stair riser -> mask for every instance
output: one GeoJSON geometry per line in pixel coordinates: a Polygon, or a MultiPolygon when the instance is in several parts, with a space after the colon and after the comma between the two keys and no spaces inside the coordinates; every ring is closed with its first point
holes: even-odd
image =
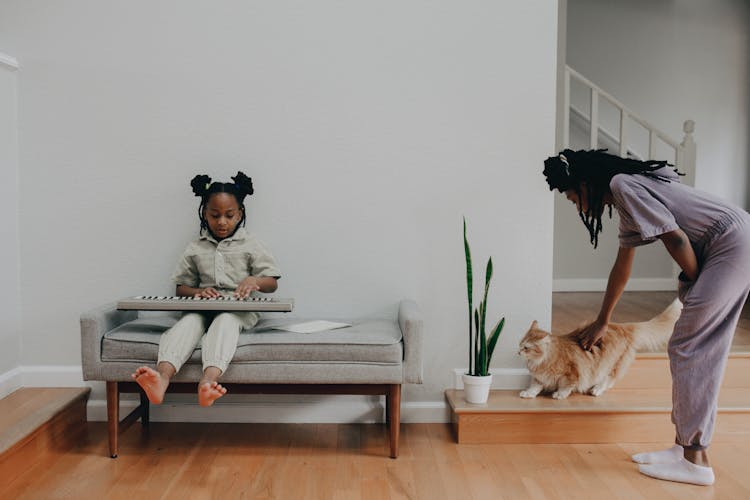
{"type": "MultiPolygon", "coordinates": [[[[453,415],[453,426],[458,442],[462,444],[560,444],[585,443],[595,444],[610,443],[659,443],[668,444],[673,441],[675,432],[668,413],[658,413],[492,413],[453,415]]],[[[741,439],[750,439],[750,411],[738,413],[720,413],[718,417],[713,442],[735,442],[741,439]]]]}
{"type": "MultiPolygon", "coordinates": [[[[616,383],[615,388],[625,389],[671,387],[671,378],[668,359],[662,358],[638,358],[633,363],[624,377],[616,383]]],[[[729,359],[726,368],[722,387],[733,388],[743,388],[750,389],[750,358],[745,357],[741,358],[735,357],[729,359]]]]}
{"type": "Polygon", "coordinates": [[[29,465],[35,462],[35,458],[44,452],[63,452],[76,444],[85,429],[86,417],[86,408],[88,393],[77,399],[28,436],[17,443],[0,455],[0,484],[6,484],[25,472],[29,465]]]}

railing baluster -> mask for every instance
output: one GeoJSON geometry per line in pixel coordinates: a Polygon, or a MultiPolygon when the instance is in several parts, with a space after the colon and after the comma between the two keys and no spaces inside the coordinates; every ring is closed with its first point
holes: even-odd
{"type": "Polygon", "coordinates": [[[694,120],[686,120],[683,125],[683,131],[685,134],[683,140],[680,144],[680,151],[682,152],[679,166],[682,168],[686,175],[685,181],[688,185],[695,186],[696,164],[696,144],[694,140],[693,135],[695,124],[694,120]]]}
{"type": "Polygon", "coordinates": [[[648,159],[651,160],[655,159],[656,155],[656,135],[653,129],[649,129],[649,140],[648,149],[649,147],[648,159]]]}
{"type": "MultiPolygon", "coordinates": [[[[563,134],[563,148],[570,147],[571,78],[573,78],[590,90],[590,149],[598,149],[599,121],[599,97],[604,98],[620,111],[620,136],[619,155],[625,157],[628,153],[628,129],[627,122],[631,120],[648,130],[648,159],[657,159],[657,140],[675,149],[675,164],[688,175],[683,181],[693,186],[695,178],[696,158],[696,146],[693,138],[694,122],[690,120],[684,122],[683,129],[685,135],[681,143],[675,141],[652,125],[631,112],[626,106],[592,82],[567,65],[565,70],[563,99],[565,103],[564,109],[563,134]]],[[[602,129],[606,137],[614,141],[616,139],[604,129],[602,129]]],[[[638,158],[637,152],[630,150],[638,158]]]]}
{"type": "Polygon", "coordinates": [[[595,150],[598,146],[599,113],[599,98],[598,100],[599,94],[595,88],[591,88],[590,117],[590,148],[595,150]]]}
{"type": "Polygon", "coordinates": [[[558,148],[560,151],[568,147],[570,143],[570,108],[571,104],[570,91],[571,74],[567,67],[565,71],[563,86],[564,84],[564,91],[563,124],[563,130],[562,135],[563,143],[558,148]]]}

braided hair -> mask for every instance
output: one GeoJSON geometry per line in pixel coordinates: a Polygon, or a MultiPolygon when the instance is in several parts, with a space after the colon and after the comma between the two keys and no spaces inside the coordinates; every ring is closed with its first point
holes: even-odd
{"type": "Polygon", "coordinates": [[[226,193],[235,197],[242,213],[241,219],[235,228],[244,227],[246,216],[244,202],[245,197],[253,194],[254,191],[251,178],[247,176],[242,172],[238,171],[237,176],[231,177],[232,183],[212,182],[210,177],[204,174],[195,176],[191,181],[191,186],[195,195],[201,197],[201,201],[198,210],[201,231],[205,230],[210,231],[209,227],[204,214],[205,207],[213,195],[220,193],[226,193]]]}
{"type": "MultiPolygon", "coordinates": [[[[561,192],[573,189],[581,200],[581,184],[585,183],[587,205],[585,213],[579,203],[579,216],[589,232],[591,242],[596,249],[598,242],[598,236],[602,231],[601,217],[604,211],[604,197],[609,191],[609,183],[616,174],[639,174],[665,182],[670,182],[669,178],[653,173],[658,169],[672,165],[665,161],[650,160],[643,161],[606,154],[607,149],[575,151],[566,149],[557,156],[545,159],[543,173],[551,191],[557,189],[561,192]]],[[[612,209],[610,204],[608,216],[612,217],[612,209]]]]}

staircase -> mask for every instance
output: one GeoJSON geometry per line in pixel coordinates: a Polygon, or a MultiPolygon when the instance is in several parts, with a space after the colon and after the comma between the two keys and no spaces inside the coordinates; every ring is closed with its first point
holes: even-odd
{"type": "Polygon", "coordinates": [[[622,157],[630,156],[640,160],[651,159],[665,159],[671,162],[681,171],[686,173],[683,182],[694,186],[696,158],[696,145],[693,138],[695,123],[691,120],[686,120],[683,124],[684,136],[682,142],[678,142],[639,116],[613,96],[569,66],[565,66],[563,83],[563,115],[561,119],[561,144],[558,144],[558,151],[571,146],[571,117],[578,123],[586,122],[589,129],[588,148],[597,149],[604,145],[622,157]],[[665,148],[673,153],[672,158],[662,157],[660,151],[665,148]],[[638,139],[640,135],[646,136],[647,143],[640,146],[638,139]],[[583,100],[587,101],[588,112],[584,111],[583,100]],[[582,98],[580,90],[587,94],[586,99],[582,98]],[[603,104],[608,106],[610,113],[606,113],[603,104]],[[579,91],[574,91],[573,84],[579,91]],[[612,112],[616,114],[616,118],[612,116],[612,112]]]}
{"type": "MultiPolygon", "coordinates": [[[[574,394],[565,400],[554,400],[548,395],[541,395],[534,399],[519,398],[518,391],[492,390],[487,405],[472,405],[465,402],[462,390],[446,390],[446,398],[450,406],[453,426],[458,442],[470,444],[505,443],[547,444],[574,443],[670,443],[674,435],[674,428],[670,421],[671,401],[671,382],[666,354],[650,353],[639,355],[624,378],[614,388],[598,398],[588,395],[574,394]]],[[[714,438],[715,442],[730,442],[740,437],[750,437],[750,380],[747,375],[750,371],[750,353],[731,353],[719,399],[719,411],[714,438]]]]}
{"type": "MultiPolygon", "coordinates": [[[[659,129],[608,92],[569,66],[565,66],[560,82],[556,150],[571,148],[576,150],[606,148],[613,154],[643,160],[653,159],[670,161],[681,172],[686,174],[680,181],[685,184],[695,186],[697,149],[693,136],[695,124],[692,120],[684,121],[682,127],[684,134],[680,139],[659,129]]],[[[553,286],[554,291],[604,291],[611,266],[612,253],[620,246],[617,237],[617,215],[614,221],[606,221],[599,251],[593,251],[581,234],[581,223],[563,196],[555,197],[555,232],[553,286]],[[586,262],[585,269],[580,262],[586,262]]],[[[628,290],[665,290],[673,284],[679,271],[665,252],[656,252],[656,244],[639,252],[633,276],[628,285],[628,290]]]]}
{"type": "Polygon", "coordinates": [[[80,438],[85,430],[86,416],[86,405],[90,392],[90,388],[21,388],[0,400],[0,484],[7,484],[20,474],[22,468],[27,468],[42,451],[67,452],[80,438]]]}

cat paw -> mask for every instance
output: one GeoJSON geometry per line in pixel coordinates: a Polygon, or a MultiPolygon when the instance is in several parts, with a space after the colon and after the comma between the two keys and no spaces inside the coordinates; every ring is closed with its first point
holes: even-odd
{"type": "Polygon", "coordinates": [[[566,391],[555,391],[552,395],[553,398],[559,400],[566,399],[570,394],[570,392],[566,391]]]}
{"type": "Polygon", "coordinates": [[[603,395],[606,390],[606,386],[601,386],[597,385],[593,387],[592,387],[589,393],[593,396],[597,397],[603,395]]]}
{"type": "Polygon", "coordinates": [[[536,393],[532,391],[524,390],[520,392],[519,395],[522,398],[535,398],[537,394],[538,393],[536,393]]]}

